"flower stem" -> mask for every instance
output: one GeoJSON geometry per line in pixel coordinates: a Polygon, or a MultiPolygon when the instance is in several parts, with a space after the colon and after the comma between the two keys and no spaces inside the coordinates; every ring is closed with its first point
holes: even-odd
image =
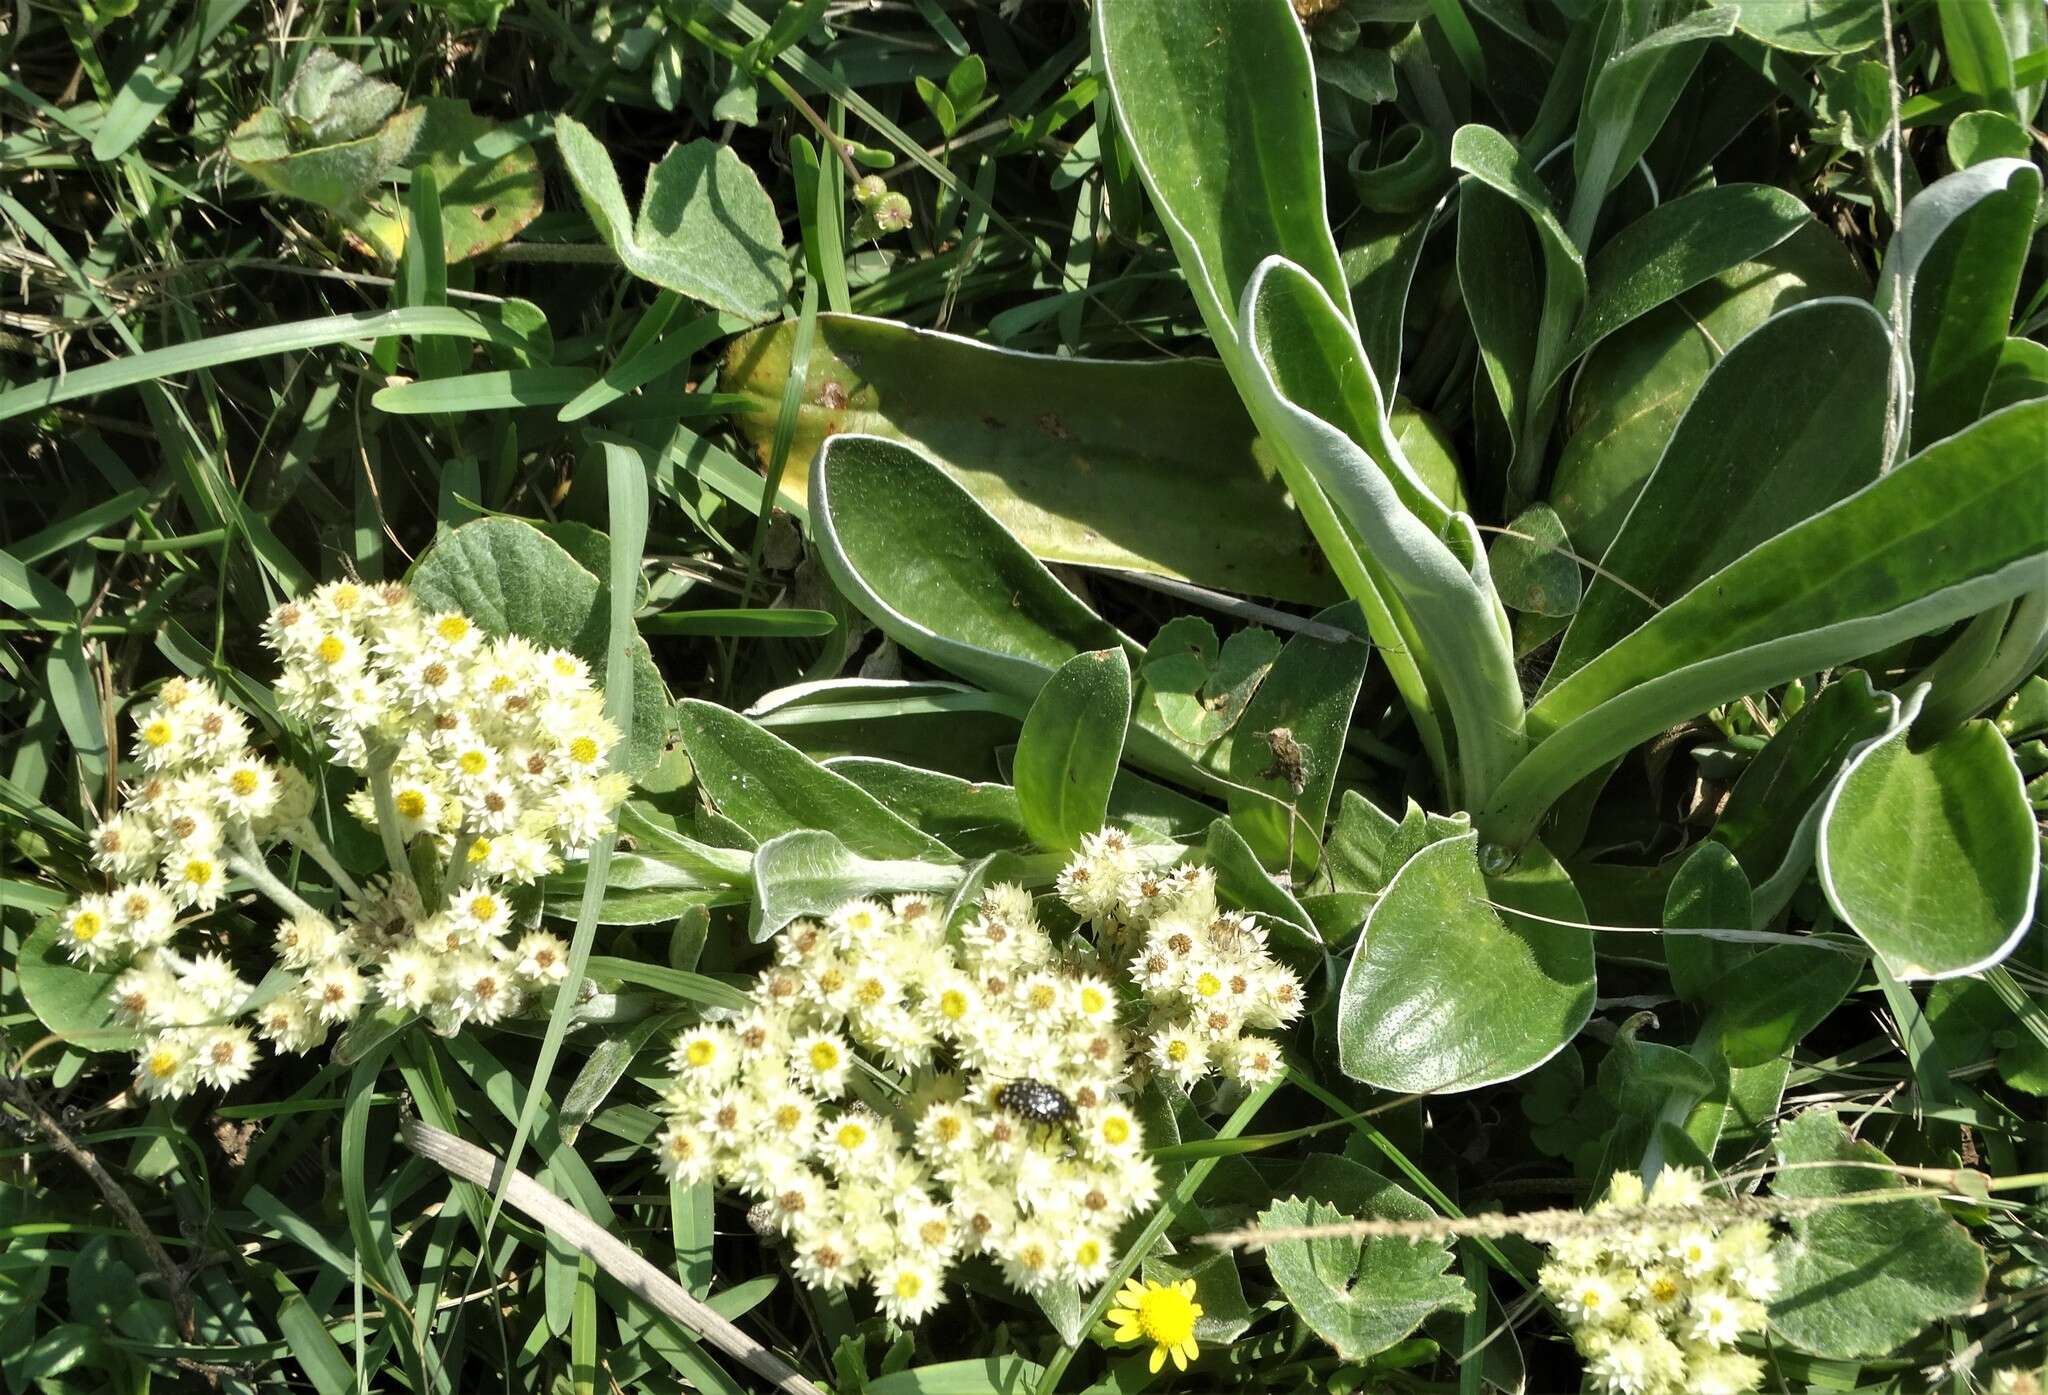
{"type": "Polygon", "coordinates": [[[313,859],[349,898],[360,901],[365,898],[361,887],[345,869],[309,822],[302,821],[281,831],[285,839],[313,859]]]}
{"type": "Polygon", "coordinates": [[[284,884],[269,870],[260,853],[246,835],[237,842],[236,851],[226,858],[229,867],[248,881],[289,915],[303,915],[325,918],[321,913],[284,884]]]}
{"type": "MultiPolygon", "coordinates": [[[[1113,1269],[1084,1314],[1078,1330],[1084,1335],[1099,1323],[1125,1281],[1133,1274],[1167,1228],[1174,1215],[1190,1202],[1210,1172],[1221,1160],[1221,1154],[1193,1162],[1113,1269]]],[[[1214,1138],[1219,1143],[1241,1135],[1265,1103],[1284,1081],[1284,1077],[1257,1088],[1240,1104],[1214,1138]]],[[[1036,1395],[1052,1395],[1079,1346],[1062,1346],[1051,1358],[1036,1387],[1036,1395]]]]}
{"type": "Polygon", "coordinates": [[[390,779],[391,761],[371,765],[368,775],[379,831],[393,878],[411,878],[411,867],[402,835],[390,779]]]}

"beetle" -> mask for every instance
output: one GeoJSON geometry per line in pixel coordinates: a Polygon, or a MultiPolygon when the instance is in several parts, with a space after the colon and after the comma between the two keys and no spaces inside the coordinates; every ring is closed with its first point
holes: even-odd
{"type": "Polygon", "coordinates": [[[997,1107],[1026,1121],[1050,1126],[1073,1123],[1078,1117],[1074,1104],[1062,1091],[1052,1085],[1030,1078],[1020,1078],[1002,1085],[995,1093],[994,1102],[997,1107]]]}

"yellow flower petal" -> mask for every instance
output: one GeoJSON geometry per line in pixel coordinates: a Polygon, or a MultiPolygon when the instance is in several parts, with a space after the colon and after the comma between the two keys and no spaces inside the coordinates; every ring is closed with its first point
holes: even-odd
{"type": "Polygon", "coordinates": [[[1121,1342],[1134,1341],[1142,1335],[1141,1329],[1134,1319],[1127,1319],[1117,1329],[1114,1333],[1114,1340],[1121,1342]]]}
{"type": "Polygon", "coordinates": [[[1149,1371],[1156,1374],[1164,1364],[1167,1353],[1165,1347],[1155,1347],[1150,1357],[1149,1364],[1149,1371]]]}
{"type": "Polygon", "coordinates": [[[1184,1353],[1182,1348],[1177,1347],[1172,1350],[1171,1355],[1177,1370],[1183,1371],[1187,1370],[1187,1357],[1184,1353]]]}

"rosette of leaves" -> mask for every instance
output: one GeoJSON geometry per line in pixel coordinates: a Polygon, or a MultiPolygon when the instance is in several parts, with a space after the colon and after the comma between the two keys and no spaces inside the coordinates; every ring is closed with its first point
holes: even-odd
{"type": "Polygon", "coordinates": [[[539,214],[542,197],[538,162],[524,145],[494,152],[486,141],[497,127],[457,99],[434,98],[406,107],[400,89],[325,49],[311,53],[277,105],[260,109],[231,134],[226,152],[239,167],[271,189],[322,207],[339,218],[352,239],[389,263],[397,260],[404,247],[405,223],[387,183],[399,170],[425,168],[433,173],[440,196],[443,246],[448,262],[461,261],[506,242],[539,214]]]}

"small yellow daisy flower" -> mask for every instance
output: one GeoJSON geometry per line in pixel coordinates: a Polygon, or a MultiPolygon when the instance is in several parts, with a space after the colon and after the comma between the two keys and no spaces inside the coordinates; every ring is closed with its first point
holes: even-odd
{"type": "Polygon", "coordinates": [[[1170,1355],[1177,1369],[1185,1371],[1189,1360],[1199,1355],[1194,1333],[1195,1323],[1204,1310],[1194,1299],[1195,1282],[1190,1278],[1168,1286],[1132,1278],[1117,1295],[1119,1306],[1111,1308],[1105,1316],[1115,1327],[1115,1339],[1120,1342],[1139,1340],[1154,1343],[1148,1370],[1157,1373],[1170,1355]]]}

